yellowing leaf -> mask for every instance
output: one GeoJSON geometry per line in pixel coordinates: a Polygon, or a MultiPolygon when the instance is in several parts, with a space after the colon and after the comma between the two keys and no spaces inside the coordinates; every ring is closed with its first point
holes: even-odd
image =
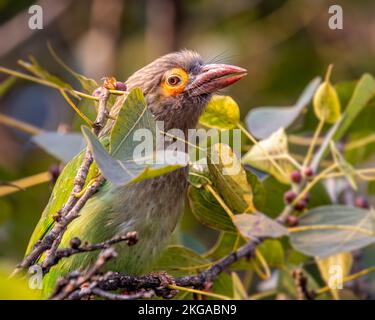
{"type": "Polygon", "coordinates": [[[353,258],[350,252],[341,253],[323,258],[316,257],[316,261],[321,275],[323,279],[330,288],[332,294],[335,299],[339,299],[338,289],[342,289],[342,284],[343,278],[349,274],[352,267],[353,262],[353,258]]]}
{"type": "Polygon", "coordinates": [[[272,175],[279,181],[286,184],[290,183],[289,177],[294,168],[289,159],[287,136],[286,135],[284,129],[281,128],[270,136],[269,138],[262,140],[251,148],[250,151],[245,154],[242,159],[243,163],[250,165],[257,169],[264,171],[272,175]],[[283,172],[282,172],[271,163],[270,157],[279,165],[283,172]]]}
{"type": "Polygon", "coordinates": [[[235,128],[240,119],[240,111],[238,106],[236,102],[229,96],[224,96],[214,95],[211,99],[206,108],[199,121],[203,125],[212,128],[216,128],[222,130],[231,129],[235,128]]]}
{"type": "Polygon", "coordinates": [[[212,147],[208,163],[209,170],[212,177],[212,181],[216,189],[218,190],[226,204],[232,208],[236,213],[251,212],[255,211],[253,204],[253,195],[251,187],[248,182],[246,172],[240,161],[229,146],[225,144],[214,144],[212,147]]]}
{"type": "Polygon", "coordinates": [[[318,119],[327,123],[335,123],[339,119],[341,110],[340,100],[339,99],[337,93],[335,89],[332,85],[329,80],[330,73],[331,71],[331,67],[329,67],[326,77],[325,81],[320,85],[316,92],[314,96],[313,103],[315,113],[318,119]]]}

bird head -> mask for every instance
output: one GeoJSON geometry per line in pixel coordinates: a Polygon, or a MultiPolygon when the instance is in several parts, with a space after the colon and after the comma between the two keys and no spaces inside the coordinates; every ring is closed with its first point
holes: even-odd
{"type": "Polygon", "coordinates": [[[238,81],[246,75],[246,70],[242,68],[225,64],[206,64],[198,53],[188,50],[183,50],[165,55],[155,60],[130,76],[126,82],[127,88],[130,90],[137,87],[141,88],[143,92],[150,111],[158,121],[164,121],[164,126],[166,130],[174,128],[185,130],[195,127],[204,108],[210,99],[212,94],[238,81]]]}

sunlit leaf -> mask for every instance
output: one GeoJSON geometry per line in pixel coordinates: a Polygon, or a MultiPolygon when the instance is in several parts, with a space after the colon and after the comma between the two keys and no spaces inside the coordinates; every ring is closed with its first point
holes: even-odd
{"type": "Polygon", "coordinates": [[[222,130],[235,128],[240,119],[240,112],[239,108],[237,104],[230,96],[226,96],[214,95],[206,107],[204,112],[198,121],[203,125],[212,128],[222,129],[222,130]]]}
{"type": "Polygon", "coordinates": [[[225,231],[236,232],[236,228],[233,224],[229,216],[212,195],[211,193],[204,188],[199,189],[191,186],[188,191],[188,196],[190,207],[194,215],[199,222],[213,229],[225,231]]]}
{"type": "Polygon", "coordinates": [[[239,214],[234,216],[233,221],[236,226],[242,235],[248,238],[259,237],[267,237],[276,238],[281,237],[288,234],[288,230],[283,226],[274,220],[268,217],[263,214],[258,212],[255,212],[251,214],[239,214]]]}
{"type": "Polygon", "coordinates": [[[289,159],[287,135],[286,135],[284,129],[280,129],[268,138],[259,142],[255,145],[243,156],[242,161],[244,163],[266,172],[273,176],[281,182],[286,184],[290,183],[289,175],[295,169],[289,159]],[[269,159],[270,156],[275,161],[285,173],[280,172],[269,159]]]}
{"type": "Polygon", "coordinates": [[[246,118],[246,123],[251,133],[259,139],[264,139],[269,137],[273,133],[282,128],[287,128],[293,123],[303,110],[310,102],[321,80],[318,76],[312,80],[306,87],[299,98],[295,105],[288,107],[262,107],[256,108],[250,111],[246,118]]]}
{"type": "Polygon", "coordinates": [[[335,88],[330,82],[329,77],[330,77],[331,67],[329,67],[326,77],[325,81],[319,86],[315,93],[313,101],[313,105],[315,114],[319,120],[328,123],[335,123],[339,119],[341,111],[341,106],[339,98],[335,88]]]}
{"type": "Polygon", "coordinates": [[[302,215],[299,220],[299,226],[289,229],[291,242],[292,246],[306,255],[317,256],[322,258],[344,252],[356,250],[375,242],[375,226],[374,228],[375,215],[374,211],[337,205],[315,208],[302,215]]]}
{"type": "Polygon", "coordinates": [[[338,281],[341,281],[349,274],[352,267],[353,261],[353,255],[349,252],[345,252],[330,256],[324,258],[315,258],[321,275],[323,279],[326,283],[331,289],[332,295],[336,298],[334,299],[339,299],[339,289],[343,284],[338,281]],[[339,275],[339,277],[333,276],[331,275],[335,274],[339,275]]]}
{"type": "Polygon", "coordinates": [[[354,168],[347,162],[338,150],[335,145],[332,141],[330,145],[332,155],[335,162],[339,168],[345,176],[350,184],[354,190],[357,190],[357,184],[355,178],[356,172],[354,168]]]}
{"type": "MultiPolygon", "coordinates": [[[[311,164],[312,170],[316,170],[320,161],[327,153],[330,142],[340,140],[351,126],[353,122],[368,104],[375,94],[375,79],[369,74],[364,74],[357,83],[350,99],[345,109],[340,118],[330,129],[324,138],[324,140],[319,149],[314,156],[311,164]]],[[[352,92],[352,86],[350,83],[344,86],[346,87],[348,92],[352,92]]],[[[340,89],[341,92],[346,90],[340,89]]],[[[346,96],[344,100],[348,100],[346,96]]]]}
{"type": "Polygon", "coordinates": [[[54,157],[66,163],[69,161],[82,150],[85,148],[85,143],[82,135],[78,133],[68,133],[50,132],[46,131],[32,137],[32,141],[42,148],[48,153],[54,157]]]}
{"type": "Polygon", "coordinates": [[[215,144],[212,149],[208,163],[208,167],[211,174],[212,180],[215,187],[218,190],[226,204],[236,212],[240,213],[245,212],[251,212],[255,211],[253,204],[253,195],[251,187],[247,180],[246,172],[238,158],[228,145],[222,144],[215,144]]]}

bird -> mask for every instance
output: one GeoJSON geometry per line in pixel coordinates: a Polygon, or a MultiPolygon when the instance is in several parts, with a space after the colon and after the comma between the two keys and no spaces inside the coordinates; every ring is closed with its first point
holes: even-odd
{"type": "MultiPolygon", "coordinates": [[[[72,238],[78,238],[82,241],[90,243],[98,243],[136,230],[139,240],[135,246],[127,246],[124,242],[114,245],[118,256],[106,265],[106,269],[131,275],[139,275],[147,271],[168,244],[182,214],[187,186],[188,167],[184,167],[160,176],[121,187],[106,181],[81,209],[79,217],[71,222],[61,240],[60,248],[70,247],[72,238]]],[[[128,91],[138,87],[142,90],[148,109],[156,120],[164,122],[165,131],[176,128],[187,134],[188,130],[196,128],[199,118],[212,95],[220,90],[233,84],[244,77],[247,73],[246,69],[228,64],[205,63],[202,57],[195,51],[185,49],[162,56],[132,74],[125,82],[128,91]]],[[[47,205],[30,239],[26,254],[30,253],[36,242],[45,236],[55,223],[53,217],[62,206],[73,188],[73,179],[82,158],[78,155],[65,166],[56,182],[47,205]]],[[[58,279],[71,271],[88,269],[97,259],[98,252],[77,254],[61,260],[46,273],[43,279],[42,291],[45,298],[52,293],[58,279]]],[[[123,102],[121,96],[110,111],[113,118],[117,115],[123,102]]],[[[110,128],[108,124],[102,131],[101,138],[109,137],[110,128]]]]}

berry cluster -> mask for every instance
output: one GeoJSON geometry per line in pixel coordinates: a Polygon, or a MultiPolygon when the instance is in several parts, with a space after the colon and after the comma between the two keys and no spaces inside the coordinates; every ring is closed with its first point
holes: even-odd
{"type": "MultiPolygon", "coordinates": [[[[314,173],[312,169],[313,168],[308,167],[304,168],[300,171],[293,171],[291,174],[290,178],[292,182],[292,184],[296,185],[300,185],[303,181],[303,180],[311,177],[315,174],[314,173]]],[[[294,209],[298,211],[303,211],[306,207],[308,203],[309,199],[309,194],[305,194],[304,197],[294,204],[294,209]]],[[[285,192],[284,196],[284,200],[286,204],[292,204],[295,200],[297,197],[297,193],[292,189],[285,192]]],[[[289,221],[288,224],[294,224],[297,222],[293,221],[289,221]]]]}

